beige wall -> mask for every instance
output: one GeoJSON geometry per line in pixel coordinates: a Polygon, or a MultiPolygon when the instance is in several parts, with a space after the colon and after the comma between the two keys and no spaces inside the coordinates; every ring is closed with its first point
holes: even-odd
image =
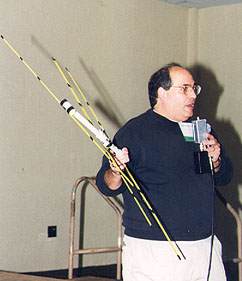
{"type": "MultiPolygon", "coordinates": [[[[54,0],[50,1],[38,0],[1,0],[0,3],[3,14],[0,19],[1,32],[59,99],[66,98],[78,107],[64,81],[50,58],[53,55],[63,67],[67,66],[72,72],[111,137],[126,120],[148,108],[147,83],[149,76],[163,64],[174,60],[185,65],[202,64],[212,70],[226,89],[220,101],[217,117],[230,120],[240,136],[241,132],[240,122],[241,116],[238,104],[242,100],[238,90],[241,85],[241,63],[238,59],[241,36],[239,32],[241,4],[217,9],[193,10],[162,3],[157,0],[125,0],[121,1],[103,0],[84,0],[80,1],[54,0]],[[224,17],[227,21],[223,28],[229,37],[229,46],[234,49],[227,55],[228,47],[223,40],[223,35],[217,32],[224,17]],[[115,115],[108,119],[102,108],[115,115]],[[231,83],[234,87],[233,96],[231,100],[231,83]],[[232,75],[230,80],[227,76],[227,68],[232,75]],[[206,47],[207,40],[213,41],[206,47]],[[231,24],[237,31],[231,31],[231,24]],[[213,21],[209,25],[210,16],[213,21]],[[212,37],[210,31],[214,27],[212,37]],[[234,13],[233,17],[226,14],[234,13]]],[[[1,118],[0,155],[1,167],[0,180],[1,184],[0,209],[0,270],[33,271],[67,268],[68,258],[70,199],[72,186],[75,180],[82,175],[95,176],[101,162],[101,153],[60,107],[39,82],[1,40],[0,49],[1,64],[0,75],[1,98],[0,110],[1,118]],[[57,238],[47,239],[47,225],[57,225],[57,238]]],[[[86,214],[84,247],[115,245],[115,240],[110,233],[116,231],[115,216],[90,188],[86,194],[86,214]]],[[[116,263],[115,254],[84,256],[83,265],[116,263]]],[[[201,110],[204,103],[200,100],[201,110]]]]}
{"type": "MultiPolygon", "coordinates": [[[[143,111],[148,107],[147,88],[147,81],[151,73],[163,64],[173,60],[186,63],[187,23],[180,20],[188,18],[186,9],[163,4],[156,0],[126,0],[120,1],[104,0],[84,0],[80,1],[54,0],[50,1],[38,0],[0,1],[1,9],[4,13],[0,20],[1,32],[59,99],[68,98],[77,109],[77,105],[50,57],[55,57],[62,66],[70,69],[107,130],[110,136],[129,118],[143,111]],[[111,121],[102,111],[100,104],[110,113],[115,112],[119,125],[115,124],[113,116],[111,121]]],[[[78,128],[39,82],[1,40],[0,44],[1,68],[1,135],[0,140],[1,154],[0,238],[1,242],[0,257],[1,270],[30,271],[66,268],[68,264],[69,220],[69,210],[72,184],[81,175],[94,176],[101,164],[101,153],[82,131],[78,128]],[[51,239],[46,238],[47,225],[57,225],[57,238],[51,239]]],[[[116,230],[115,217],[109,210],[104,209],[103,204],[94,192],[87,192],[87,216],[90,212],[92,216],[85,224],[85,247],[112,245],[116,242],[109,233],[116,230]]],[[[117,262],[114,255],[85,256],[84,265],[104,264],[117,262]]]]}

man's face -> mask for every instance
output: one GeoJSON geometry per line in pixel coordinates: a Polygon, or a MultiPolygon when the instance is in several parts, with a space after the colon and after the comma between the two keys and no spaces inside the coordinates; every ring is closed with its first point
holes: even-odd
{"type": "Polygon", "coordinates": [[[166,102],[167,112],[169,112],[169,119],[176,121],[185,121],[193,115],[193,111],[197,95],[195,93],[192,88],[194,85],[194,80],[191,74],[186,70],[180,67],[172,67],[170,70],[170,75],[172,83],[172,87],[166,92],[166,102]],[[183,86],[188,86],[187,90],[189,91],[185,92],[183,86]]]}

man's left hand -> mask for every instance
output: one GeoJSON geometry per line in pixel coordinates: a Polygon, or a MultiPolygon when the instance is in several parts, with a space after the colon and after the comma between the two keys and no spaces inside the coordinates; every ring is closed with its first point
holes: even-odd
{"type": "Polygon", "coordinates": [[[219,170],[220,166],[221,159],[220,156],[221,150],[220,145],[216,138],[212,135],[211,134],[207,134],[207,140],[203,141],[203,150],[208,152],[208,156],[211,157],[215,171],[216,172],[219,170]]]}

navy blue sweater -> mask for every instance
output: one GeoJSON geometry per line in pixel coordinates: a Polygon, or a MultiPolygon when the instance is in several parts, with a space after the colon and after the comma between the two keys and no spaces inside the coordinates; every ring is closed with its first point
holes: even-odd
{"type": "MultiPolygon", "coordinates": [[[[128,165],[129,169],[144,193],[149,199],[153,207],[157,212],[162,223],[170,235],[172,240],[181,241],[189,241],[202,239],[210,236],[212,232],[213,188],[213,182],[211,174],[196,174],[194,164],[194,152],[199,150],[199,145],[192,142],[186,142],[178,124],[167,119],[156,113],[151,109],[141,115],[128,121],[117,133],[114,138],[114,142],[119,148],[128,147],[130,158],[128,165]]],[[[149,226],[147,222],[124,183],[119,189],[114,191],[109,189],[104,180],[104,174],[110,167],[107,159],[104,156],[102,166],[97,175],[97,185],[101,192],[107,196],[115,196],[122,193],[125,207],[123,215],[123,224],[125,228],[125,234],[133,237],[156,240],[167,240],[150,214],[149,217],[153,226],[149,226]]],[[[222,164],[219,172],[215,174],[214,180],[217,185],[225,185],[231,180],[233,173],[233,168],[231,162],[222,149],[222,164]]],[[[146,205],[140,199],[140,203],[147,213],[146,205]]],[[[133,189],[135,196],[140,198],[134,187],[133,189]]]]}

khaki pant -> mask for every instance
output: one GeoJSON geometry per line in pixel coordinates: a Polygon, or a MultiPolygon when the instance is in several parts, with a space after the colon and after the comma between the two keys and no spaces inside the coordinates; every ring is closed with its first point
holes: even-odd
{"type": "MultiPolygon", "coordinates": [[[[207,281],[208,270],[209,266],[211,245],[211,237],[209,238],[197,241],[178,241],[177,243],[182,251],[186,258],[185,261],[180,253],[181,259],[180,261],[168,241],[154,241],[134,238],[124,235],[123,254],[123,280],[126,281],[207,281]]],[[[221,255],[222,253],[222,248],[220,242],[215,235],[214,239],[211,269],[209,281],[226,281],[226,277],[221,255]]]]}

